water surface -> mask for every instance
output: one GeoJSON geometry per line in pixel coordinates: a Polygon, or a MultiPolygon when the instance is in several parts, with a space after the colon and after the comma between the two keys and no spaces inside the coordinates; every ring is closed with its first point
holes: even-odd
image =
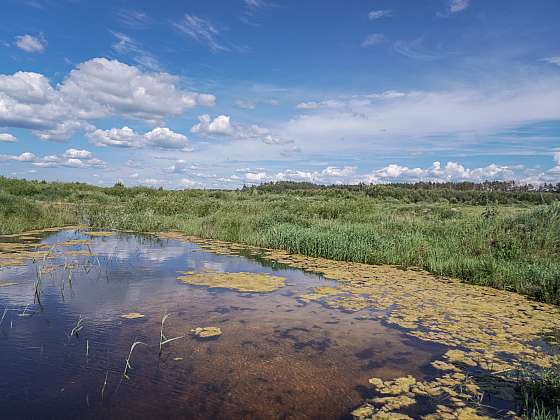
{"type": "Polygon", "coordinates": [[[378,320],[373,309],[352,312],[330,309],[316,303],[305,303],[298,297],[318,286],[334,286],[336,282],[296,269],[284,269],[241,256],[217,255],[195,244],[124,233],[103,237],[90,237],[73,230],[22,239],[29,243],[43,242],[43,257],[26,261],[24,265],[0,268],[0,283],[9,284],[0,288],[0,311],[7,308],[0,330],[0,408],[5,418],[297,418],[346,418],[371,392],[367,379],[374,377],[388,379],[411,375],[421,379],[431,375],[430,363],[445,351],[444,347],[414,339],[378,320]],[[189,285],[177,280],[181,272],[236,272],[265,273],[286,278],[286,285],[270,293],[248,293],[189,285]],[[190,334],[191,328],[217,326],[224,333],[215,340],[200,341],[190,334]],[[160,325],[164,314],[169,314],[163,332],[168,337],[186,336],[164,346],[159,355],[160,325]],[[127,380],[123,378],[124,364],[134,341],[142,341],[134,348],[127,380]],[[145,317],[132,320],[123,319],[122,314],[139,312],[145,317]],[[73,245],[54,245],[81,238],[89,242],[73,245]]]}

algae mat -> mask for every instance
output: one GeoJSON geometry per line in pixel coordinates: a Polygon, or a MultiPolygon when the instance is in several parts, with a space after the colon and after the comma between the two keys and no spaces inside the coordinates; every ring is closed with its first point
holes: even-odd
{"type": "MultiPolygon", "coordinates": [[[[476,418],[476,409],[467,405],[482,406],[485,401],[490,404],[495,399],[497,404],[517,399],[513,376],[520,369],[560,366],[558,342],[543,339],[552,336],[560,329],[560,309],[554,306],[532,301],[520,295],[485,287],[469,285],[454,279],[439,278],[421,270],[403,270],[397,267],[342,262],[291,254],[276,250],[267,250],[219,241],[208,241],[185,236],[185,240],[195,241],[213,252],[227,254],[248,253],[262,259],[320,274],[339,283],[336,287],[317,287],[299,297],[304,302],[317,302],[329,307],[351,312],[373,311],[376,317],[391,325],[404,329],[408,335],[427,341],[445,345],[451,349],[430,364],[442,373],[430,382],[415,381],[411,386],[387,393],[387,386],[380,378],[371,378],[372,389],[378,396],[368,401],[353,413],[358,418],[389,415],[406,416],[399,412],[417,403],[415,397],[428,397],[442,401],[427,418],[476,418]]],[[[514,413],[508,410],[499,414],[514,417],[514,413]]],[[[396,381],[408,381],[404,377],[396,381]]],[[[176,235],[167,233],[166,238],[176,235]]]]}

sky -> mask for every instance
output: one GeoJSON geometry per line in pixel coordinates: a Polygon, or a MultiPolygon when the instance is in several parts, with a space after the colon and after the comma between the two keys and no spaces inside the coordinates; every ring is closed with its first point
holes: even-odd
{"type": "Polygon", "coordinates": [[[56,181],[79,181],[109,187],[119,180],[128,186],[139,185],[169,188],[237,188],[243,185],[289,180],[328,184],[445,181],[513,180],[524,183],[560,182],[560,6],[559,0],[303,0],[166,0],[3,0],[0,6],[0,176],[56,181]]]}

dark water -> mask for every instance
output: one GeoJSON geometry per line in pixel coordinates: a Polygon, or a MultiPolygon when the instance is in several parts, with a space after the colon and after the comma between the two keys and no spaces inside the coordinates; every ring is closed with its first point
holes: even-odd
{"type": "MultiPolygon", "coordinates": [[[[197,245],[126,234],[116,234],[109,237],[91,238],[92,256],[63,257],[46,263],[60,266],[50,274],[43,274],[39,289],[40,305],[35,297],[36,272],[42,261],[24,266],[0,269],[0,282],[14,282],[18,284],[0,288],[0,317],[4,308],[9,308],[0,327],[0,417],[9,419],[122,418],[344,418],[368,396],[368,379],[372,377],[393,378],[410,374],[420,379],[426,375],[426,366],[441,354],[441,349],[417,342],[369,317],[369,312],[346,313],[326,308],[316,303],[303,304],[296,298],[316,286],[329,286],[335,283],[298,270],[276,270],[244,257],[217,255],[200,249],[197,245]],[[226,272],[263,272],[285,277],[287,285],[271,293],[257,294],[187,285],[177,280],[178,271],[206,271],[226,272]],[[189,335],[190,328],[218,326],[224,333],[216,340],[200,341],[189,335]],[[164,330],[166,337],[187,336],[164,346],[163,354],[159,355],[160,322],[165,313],[170,314],[164,330]],[[128,381],[122,375],[131,344],[136,340],[144,342],[133,350],[128,381]],[[120,316],[130,312],[143,313],[145,318],[127,321],[120,316]],[[83,327],[76,335],[68,336],[81,317],[83,327]]],[[[47,243],[88,238],[75,231],[63,231],[42,239],[47,243]]],[[[88,249],[80,246],[68,249],[88,249]]]]}

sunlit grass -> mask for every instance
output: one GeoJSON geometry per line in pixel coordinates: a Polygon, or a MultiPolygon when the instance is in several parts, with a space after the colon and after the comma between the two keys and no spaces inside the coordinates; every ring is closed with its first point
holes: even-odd
{"type": "Polygon", "coordinates": [[[373,264],[386,264],[421,267],[437,275],[456,277],[468,282],[519,292],[537,300],[560,304],[560,195],[551,193],[463,191],[443,189],[416,190],[391,186],[351,190],[323,189],[311,192],[294,192],[264,188],[241,191],[168,191],[143,188],[102,188],[80,184],[46,184],[0,178],[0,233],[21,232],[35,227],[67,225],[85,222],[95,229],[117,229],[147,232],[177,230],[190,235],[280,249],[311,256],[373,264]]]}

